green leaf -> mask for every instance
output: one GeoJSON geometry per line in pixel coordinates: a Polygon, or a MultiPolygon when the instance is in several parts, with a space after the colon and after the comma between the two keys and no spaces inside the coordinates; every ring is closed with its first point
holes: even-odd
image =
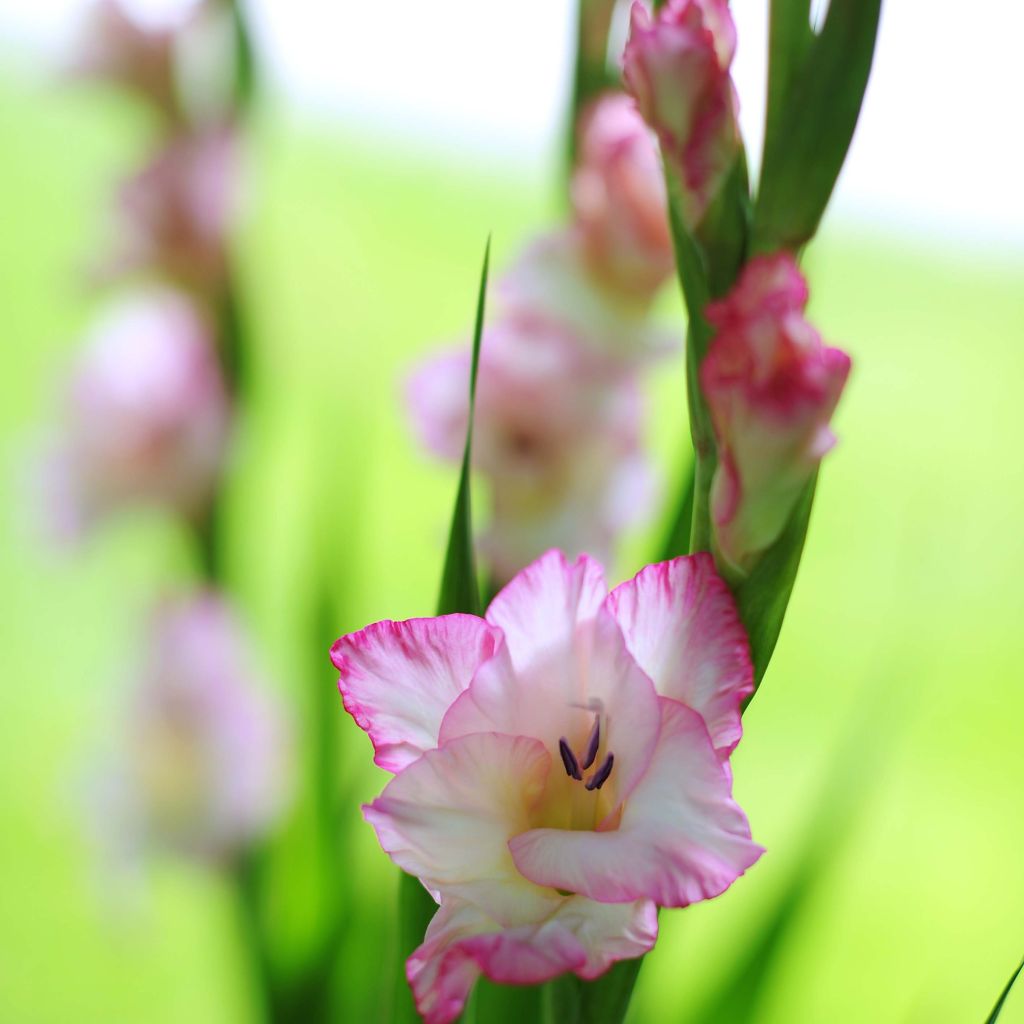
{"type": "Polygon", "coordinates": [[[832,0],[820,35],[803,29],[805,0],[772,0],[768,111],[764,155],[753,223],[753,251],[763,252],[783,248],[797,250],[813,236],[831,195],[848,150],[859,115],[872,64],[882,0],[832,0]]]}
{"type": "Polygon", "coordinates": [[[996,1024],[1000,1016],[1010,992],[1018,978],[1024,970],[1024,961],[1023,959],[1007,983],[985,1024],[996,1024]]]}
{"type": "MultiPolygon", "coordinates": [[[[760,684],[775,648],[795,581],[807,533],[816,485],[816,475],[809,483],[798,501],[782,534],[758,561],[750,575],[738,581],[730,580],[740,615],[749,637],[755,672],[755,686],[760,684]]],[[[747,702],[753,699],[752,693],[747,702]]]]}
{"type": "MultiPolygon", "coordinates": [[[[469,388],[470,401],[466,438],[436,614],[464,613],[480,614],[481,606],[474,554],[470,495],[470,478],[476,386],[483,329],[490,254],[490,238],[485,248],[477,300],[469,388]]],[[[392,1020],[398,1022],[415,1022],[419,1020],[401,965],[422,941],[427,927],[437,909],[436,903],[417,879],[403,873],[400,879],[398,901],[398,953],[400,967],[396,983],[392,1020]]]]}
{"type": "Polygon", "coordinates": [[[764,999],[808,906],[812,905],[826,875],[856,825],[867,797],[874,791],[873,781],[880,777],[902,717],[891,713],[880,726],[876,709],[893,690],[891,679],[883,679],[865,691],[853,723],[848,729],[839,753],[834,757],[804,827],[803,838],[779,897],[752,936],[740,938],[741,952],[721,984],[691,1019],[696,1024],[757,1021],[764,999]]]}
{"type": "Polygon", "coordinates": [[[470,488],[471,457],[477,374],[483,329],[490,253],[490,238],[485,248],[477,302],[471,363],[469,417],[455,505],[450,531],[438,603],[437,615],[460,612],[471,614],[481,614],[480,594],[476,571],[472,532],[470,488]]]}

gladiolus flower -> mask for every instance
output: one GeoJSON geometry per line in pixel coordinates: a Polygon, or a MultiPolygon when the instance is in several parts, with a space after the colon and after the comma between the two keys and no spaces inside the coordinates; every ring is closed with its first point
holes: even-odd
{"type": "MultiPolygon", "coordinates": [[[[484,334],[478,378],[474,444],[474,463],[491,485],[492,518],[481,544],[496,577],[504,582],[549,547],[559,546],[577,553],[586,547],[608,555],[617,535],[653,504],[654,477],[640,446],[640,404],[631,378],[620,376],[575,343],[572,337],[538,325],[528,332],[515,323],[501,323],[484,334]]],[[[413,422],[426,448],[453,462],[461,458],[468,418],[469,353],[462,351],[427,362],[412,379],[408,396],[413,422]]]]}
{"type": "Polygon", "coordinates": [[[45,470],[45,482],[56,525],[71,535],[105,515],[137,502],[167,506],[179,514],[199,515],[220,469],[229,421],[227,402],[210,327],[189,300],[174,292],[162,290],[142,293],[114,308],[97,324],[71,379],[63,410],[64,421],[45,470]]]}
{"type": "Polygon", "coordinates": [[[709,407],[719,448],[719,465],[712,484],[711,503],[717,549],[732,567],[744,571],[781,534],[800,494],[836,440],[828,425],[850,371],[850,358],[841,350],[823,346],[820,335],[803,316],[808,297],[807,284],[791,255],[785,252],[752,259],[729,296],[707,308],[706,316],[717,332],[701,368],[701,385],[709,407]]]}
{"type": "Polygon", "coordinates": [[[119,276],[130,271],[157,272],[201,294],[209,294],[224,274],[226,237],[233,215],[232,189],[235,179],[235,139],[228,129],[222,129],[178,137],[167,145],[143,170],[123,184],[118,196],[120,223],[119,248],[107,272],[119,276]]]}
{"type": "Polygon", "coordinates": [[[136,845],[214,861],[228,859],[264,833],[283,810],[288,792],[290,734],[282,710],[258,677],[250,640],[229,608],[212,593],[166,602],[155,615],[144,670],[127,715],[122,764],[114,792],[121,829],[136,845]]]}
{"type": "Polygon", "coordinates": [[[727,0],[671,0],[653,17],[639,0],[632,6],[630,35],[623,55],[624,80],[642,115],[659,137],[663,153],[680,186],[681,213],[691,229],[697,226],[737,156],[740,141],[737,117],[738,101],[729,71],[736,47],[736,35],[727,0]]]}
{"type": "Polygon", "coordinates": [[[500,983],[535,984],[569,971],[593,979],[618,960],[640,956],[655,944],[657,906],[678,907],[719,895],[760,856],[745,817],[731,796],[730,754],[741,737],[740,704],[753,687],[749,648],[732,599],[707,553],[653,565],[608,594],[601,567],[585,555],[572,564],[553,550],[518,575],[493,601],[484,619],[466,615],[379,623],[337,641],[331,653],[346,708],[374,742],[376,763],[396,775],[364,813],[395,863],[420,880],[440,905],[422,944],[410,958],[406,968],[419,1010],[429,1024],[447,1024],[457,1016],[480,972],[500,983]]]}
{"type": "Polygon", "coordinates": [[[572,178],[571,192],[576,221],[588,265],[609,287],[647,302],[674,269],[674,256],[669,229],[663,173],[654,140],[631,99],[620,92],[599,97],[583,115],[580,130],[579,162],[572,178]]]}

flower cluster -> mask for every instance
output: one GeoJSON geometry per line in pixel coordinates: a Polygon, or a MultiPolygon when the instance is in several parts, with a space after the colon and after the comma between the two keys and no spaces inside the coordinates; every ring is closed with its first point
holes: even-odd
{"type": "Polygon", "coordinates": [[[401,622],[383,621],[337,641],[331,652],[345,706],[374,742],[375,762],[395,776],[364,813],[397,865],[419,878],[440,906],[423,940],[406,965],[418,1008],[428,1024],[447,1024],[458,1016],[479,973],[501,983],[536,984],[568,971],[593,979],[621,959],[638,957],[654,946],[658,907],[680,907],[718,895],[761,856],[742,811],[732,799],[729,757],[741,737],[740,707],[754,686],[748,644],[729,591],[705,553],[651,566],[608,593],[601,566],[585,555],[573,563],[552,551],[517,575],[493,601],[484,619],[460,614],[401,622]]]}
{"type": "Polygon", "coordinates": [[[177,55],[197,33],[220,34],[210,22],[215,7],[209,0],[169,23],[147,26],[136,23],[116,0],[97,0],[70,68],[74,74],[128,88],[154,113],[159,127],[155,151],[147,164],[123,183],[117,193],[115,250],[101,261],[99,280],[120,290],[86,336],[83,354],[73,367],[58,437],[44,471],[50,521],[71,528],[90,525],[143,501],[195,519],[209,502],[225,450],[229,386],[223,378],[216,325],[223,298],[226,238],[229,226],[234,140],[231,118],[222,111],[213,119],[194,117],[183,102],[177,55]]]}
{"type": "MultiPolygon", "coordinates": [[[[203,76],[201,104],[190,103],[184,51],[199,45],[216,66],[232,62],[231,9],[219,0],[202,0],[172,22],[148,27],[136,22],[117,0],[97,0],[70,71],[79,78],[106,81],[131,92],[146,105],[156,121],[156,144],[148,163],[122,183],[115,200],[116,246],[100,264],[99,283],[119,289],[87,334],[67,381],[58,429],[43,471],[50,521],[74,536],[141,504],[179,518],[207,556],[230,430],[233,395],[224,313],[229,301],[227,237],[231,222],[237,112],[227,88],[218,99],[203,76]]],[[[251,646],[207,566],[206,594],[157,606],[145,665],[126,720],[120,779],[113,784],[125,834],[135,837],[135,847],[160,847],[220,862],[238,854],[268,826],[281,807],[287,736],[280,712],[261,689],[249,662],[251,646]]]]}
{"type": "MultiPolygon", "coordinates": [[[[579,160],[570,185],[574,217],[569,227],[534,241],[498,283],[499,313],[482,340],[475,431],[476,465],[491,487],[491,520],[482,542],[494,577],[502,583],[548,547],[611,556],[615,539],[624,527],[648,514],[656,488],[654,475],[643,453],[641,404],[638,398],[638,373],[653,357],[673,347],[649,316],[652,299],[672,269],[672,247],[667,225],[664,184],[653,140],[628,97],[613,93],[599,97],[581,118],[579,160]]],[[[468,352],[438,356],[418,369],[409,387],[409,407],[420,440],[436,456],[455,461],[461,454],[467,415],[468,352]]]]}

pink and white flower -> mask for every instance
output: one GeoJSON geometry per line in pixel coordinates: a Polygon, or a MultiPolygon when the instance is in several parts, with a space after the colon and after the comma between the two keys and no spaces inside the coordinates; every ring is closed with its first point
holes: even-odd
{"type": "Polygon", "coordinates": [[[154,615],[145,664],[126,716],[119,769],[112,793],[114,823],[132,847],[173,852],[208,861],[222,862],[265,833],[284,809],[289,793],[290,731],[283,711],[256,669],[251,640],[223,599],[209,593],[166,601],[154,615]]]}
{"type": "Polygon", "coordinates": [[[429,1024],[446,1024],[456,1018],[479,973],[502,983],[537,984],[567,971],[593,979],[618,960],[640,956],[654,946],[658,906],[679,907],[718,895],[760,857],[745,817],[732,798],[728,760],[741,735],[740,706],[754,685],[748,644],[729,592],[706,553],[651,566],[608,594],[600,564],[583,555],[574,564],[553,550],[518,575],[493,601],[484,619],[466,615],[379,623],[338,640],[331,652],[345,706],[374,742],[376,762],[395,776],[364,813],[397,865],[422,881],[440,908],[406,969],[419,1010],[429,1024]]]}
{"type": "Polygon", "coordinates": [[[719,463],[712,485],[711,502],[717,550],[734,570],[747,571],[757,557],[780,536],[799,496],[836,440],[829,424],[851,368],[847,353],[823,345],[820,335],[804,317],[808,287],[791,254],[782,252],[753,259],[746,267],[730,295],[708,307],[705,315],[717,331],[700,371],[701,385],[710,410],[718,445],[719,463]]]}
{"type": "MultiPolygon", "coordinates": [[[[641,450],[641,408],[633,381],[576,344],[572,336],[538,320],[529,330],[513,320],[488,329],[482,342],[474,432],[474,461],[491,486],[492,517],[481,543],[496,577],[504,582],[549,547],[562,547],[576,553],[588,548],[607,556],[618,534],[650,509],[656,489],[653,474],[641,450]]],[[[468,418],[469,352],[460,350],[426,363],[411,379],[408,396],[413,423],[425,446],[440,457],[454,462],[461,458],[468,418]]]]}
{"type": "Polygon", "coordinates": [[[655,142],[632,100],[623,93],[608,93],[594,101],[581,117],[579,159],[572,178],[571,193],[576,225],[589,267],[608,287],[647,302],[674,269],[674,256],[668,224],[664,178],[655,142]]]}
{"type": "Polygon", "coordinates": [[[219,473],[227,437],[229,409],[210,325],[188,298],[169,290],[153,290],[134,295],[113,308],[96,324],[74,369],[62,407],[63,421],[44,467],[43,489],[57,532],[73,536],[99,519],[132,504],[156,504],[190,517],[200,514],[219,473]]]}
{"type": "Polygon", "coordinates": [[[630,35],[622,58],[626,87],[636,100],[642,116],[658,135],[663,153],[680,186],[681,211],[690,228],[696,228],[739,152],[738,99],[729,73],[736,46],[736,34],[727,0],[670,0],[653,16],[640,0],[632,5],[630,35]]]}

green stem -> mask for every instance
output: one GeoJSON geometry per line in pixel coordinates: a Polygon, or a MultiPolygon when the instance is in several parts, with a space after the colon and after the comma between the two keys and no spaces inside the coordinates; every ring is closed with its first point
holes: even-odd
{"type": "Polygon", "coordinates": [[[608,67],[608,38],[616,0],[578,0],[573,81],[566,140],[567,170],[570,175],[576,162],[578,129],[581,112],[594,97],[615,85],[615,79],[608,67]]]}

